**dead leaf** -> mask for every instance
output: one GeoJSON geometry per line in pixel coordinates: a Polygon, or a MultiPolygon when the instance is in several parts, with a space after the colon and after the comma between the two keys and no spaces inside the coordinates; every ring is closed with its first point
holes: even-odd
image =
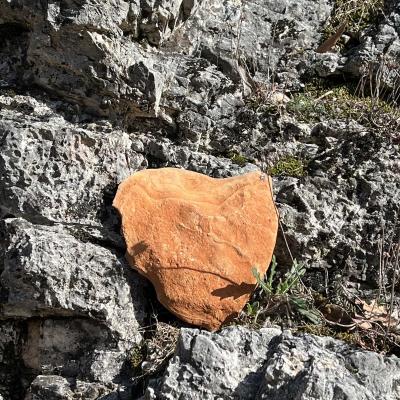
{"type": "Polygon", "coordinates": [[[347,22],[343,22],[339,27],[336,32],[322,43],[316,50],[317,53],[325,53],[329,51],[333,48],[344,32],[346,28],[347,22]]]}
{"type": "Polygon", "coordinates": [[[360,328],[365,330],[369,330],[372,329],[372,325],[371,323],[367,321],[364,321],[356,325],[360,328]]]}
{"type": "Polygon", "coordinates": [[[396,309],[391,315],[387,309],[386,305],[380,305],[375,299],[369,304],[362,300],[357,300],[356,303],[362,308],[363,312],[363,317],[357,316],[364,321],[367,321],[371,323],[377,322],[381,323],[385,327],[391,327],[391,328],[399,326],[400,323],[399,318],[399,313],[396,309]]]}
{"type": "Polygon", "coordinates": [[[367,320],[362,316],[356,314],[354,318],[353,317],[353,321],[357,326],[358,327],[365,330],[369,330],[372,329],[373,325],[367,320]]]}

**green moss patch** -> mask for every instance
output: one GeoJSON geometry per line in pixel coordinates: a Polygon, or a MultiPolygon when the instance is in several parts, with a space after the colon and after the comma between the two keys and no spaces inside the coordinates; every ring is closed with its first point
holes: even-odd
{"type": "Polygon", "coordinates": [[[383,133],[397,132],[400,128],[400,108],[392,102],[389,102],[375,95],[366,94],[367,90],[360,85],[345,84],[331,85],[317,80],[306,85],[303,92],[294,94],[286,107],[286,111],[298,120],[307,123],[315,123],[333,119],[342,120],[354,120],[366,127],[380,130],[383,133]]]}
{"type": "Polygon", "coordinates": [[[284,176],[301,177],[306,174],[306,165],[305,161],[292,156],[286,156],[281,158],[277,163],[268,170],[268,174],[272,176],[284,176]]]}
{"type": "Polygon", "coordinates": [[[246,165],[248,163],[248,159],[244,156],[240,154],[231,152],[233,153],[229,153],[228,156],[234,164],[236,164],[242,167],[246,165]]]}

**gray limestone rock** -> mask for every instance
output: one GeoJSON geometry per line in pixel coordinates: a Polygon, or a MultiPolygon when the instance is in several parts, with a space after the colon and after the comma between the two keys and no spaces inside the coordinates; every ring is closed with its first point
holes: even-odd
{"type": "Polygon", "coordinates": [[[225,329],[220,333],[212,333],[191,329],[182,329],[175,354],[169,364],[161,381],[151,384],[144,398],[149,399],[182,399],[203,400],[220,399],[254,399],[263,374],[263,365],[268,354],[270,342],[282,332],[278,329],[263,329],[259,331],[252,331],[242,327],[230,327],[225,329]]]}
{"type": "MultiPolygon", "coordinates": [[[[399,73],[400,63],[400,4],[396,1],[387,1],[385,4],[384,17],[380,22],[377,28],[370,28],[364,31],[360,38],[360,44],[347,54],[347,59],[342,69],[347,73],[367,80],[372,76],[373,82],[378,83],[381,90],[387,90],[392,91],[392,99],[398,99],[400,84],[400,77],[399,73]]],[[[367,87],[367,94],[370,94],[367,87]]]]}
{"type": "Polygon", "coordinates": [[[380,399],[385,400],[395,400],[400,398],[400,360],[395,356],[387,357],[375,353],[353,348],[343,342],[331,338],[308,335],[292,336],[289,331],[282,333],[278,329],[267,328],[256,331],[238,327],[230,327],[218,333],[211,334],[192,330],[182,330],[175,355],[169,364],[164,375],[160,380],[151,383],[144,399],[243,399],[276,400],[280,399],[295,400],[327,399],[334,400],[343,399],[366,400],[380,399]]]}
{"type": "Polygon", "coordinates": [[[21,384],[21,370],[22,365],[20,351],[22,339],[23,325],[20,321],[15,321],[11,320],[7,321],[2,320],[0,323],[0,399],[9,400],[14,400],[22,398],[24,390],[21,384]]]}
{"type": "MultiPolygon", "coordinates": [[[[372,68],[392,97],[398,95],[399,31],[399,1],[389,1],[379,26],[366,29],[354,45],[354,37],[340,53],[316,54],[325,22],[332,11],[332,0],[275,1],[159,0],[54,1],[0,0],[0,333],[0,399],[20,400],[31,383],[29,399],[123,399],[134,396],[132,382],[122,382],[119,376],[127,363],[128,350],[142,339],[139,330],[146,313],[140,281],[122,259],[125,246],[119,232],[119,221],[110,204],[119,183],[139,169],[169,166],[197,171],[215,177],[229,177],[260,167],[266,170],[287,154],[304,162],[305,174],[301,177],[274,176],[276,201],[292,254],[309,267],[304,278],[315,290],[336,292],[336,283],[364,298],[370,290],[389,282],[394,273],[390,269],[383,279],[379,274],[379,243],[384,227],[386,242],[399,239],[400,176],[399,143],[353,121],[323,120],[319,123],[302,123],[265,103],[266,96],[300,89],[309,77],[360,78],[372,68]]],[[[399,360],[357,351],[335,341],[304,336],[294,338],[266,330],[255,332],[233,327],[216,334],[184,329],[175,355],[161,381],[153,381],[146,394],[151,398],[288,398],[309,400],[314,398],[397,399],[399,360]],[[372,369],[382,369],[382,376],[375,376],[372,369]]],[[[281,235],[275,248],[280,267],[289,267],[291,262],[281,235]]]]}
{"type": "Polygon", "coordinates": [[[29,34],[27,28],[14,23],[3,23],[1,20],[1,12],[0,14],[0,35],[1,39],[0,46],[0,88],[18,84],[21,76],[26,66],[26,52],[28,45],[29,34]]]}
{"type": "Polygon", "coordinates": [[[222,2],[210,2],[209,7],[200,9],[188,24],[188,36],[192,38],[198,37],[199,42],[198,46],[202,56],[219,66],[222,71],[234,81],[241,83],[243,79],[243,75],[240,70],[240,65],[259,81],[269,82],[272,77],[288,87],[298,87],[300,83],[299,78],[309,62],[312,51],[317,48],[320,40],[322,28],[331,11],[331,3],[324,0],[315,1],[307,0],[297,3],[287,1],[259,0],[249,2],[233,1],[222,2]]]}
{"type": "Polygon", "coordinates": [[[18,29],[29,31],[25,52],[27,64],[21,77],[27,82],[32,82],[85,106],[91,112],[103,115],[117,115],[130,109],[141,115],[153,114],[157,112],[160,93],[161,77],[152,67],[152,63],[135,43],[124,37],[121,26],[135,31],[135,22],[131,23],[130,19],[135,13],[135,7],[128,2],[122,1],[108,1],[104,4],[89,1],[77,3],[73,2],[51,2],[47,4],[36,2],[22,1],[0,2],[0,13],[5,24],[18,24],[18,29]]]}
{"type": "Polygon", "coordinates": [[[96,125],[90,130],[90,124],[86,124],[86,128],[79,124],[69,122],[55,110],[60,105],[55,102],[48,104],[28,96],[0,96],[0,206],[7,213],[39,221],[48,221],[95,226],[100,227],[107,217],[105,207],[107,191],[111,191],[111,197],[108,201],[110,206],[112,199],[112,191],[116,190],[118,183],[138,169],[144,161],[144,157],[131,149],[131,142],[126,132],[114,129],[108,124],[96,125]]]}
{"type": "Polygon", "coordinates": [[[173,77],[169,80],[161,100],[161,106],[173,116],[177,117],[172,119],[174,129],[177,133],[180,145],[186,145],[195,151],[211,151],[223,153],[226,148],[224,144],[226,136],[230,136],[236,122],[236,116],[245,105],[243,92],[233,80],[222,73],[217,67],[203,58],[195,58],[191,56],[175,56],[169,61],[174,71],[173,77]]]}
{"type": "Polygon", "coordinates": [[[200,0],[146,0],[141,2],[141,18],[139,26],[140,35],[146,38],[150,44],[159,45],[163,42],[193,14],[199,5],[206,1],[200,0]]]}
{"type": "Polygon", "coordinates": [[[74,109],[70,110],[65,104],[58,102],[51,102],[26,96],[0,96],[0,207],[3,213],[21,217],[40,223],[61,223],[69,225],[69,229],[77,235],[104,238],[122,248],[121,239],[117,234],[119,227],[117,218],[111,207],[112,199],[119,183],[134,172],[151,164],[151,160],[156,160],[156,164],[150,167],[171,166],[181,167],[219,177],[237,175],[256,167],[250,165],[243,168],[235,164],[230,160],[191,150],[189,146],[175,144],[168,138],[138,132],[130,134],[122,130],[114,128],[104,121],[90,122],[75,121],[74,109]]]}
{"type": "Polygon", "coordinates": [[[143,290],[145,286],[143,280],[131,270],[125,261],[106,248],[87,243],[82,243],[60,226],[44,226],[34,225],[22,219],[7,219],[3,221],[4,255],[0,278],[2,299],[1,316],[8,319],[17,318],[27,319],[26,330],[27,334],[20,352],[25,366],[38,374],[45,373],[60,373],[64,376],[85,378],[104,383],[113,382],[119,375],[123,366],[127,359],[129,350],[143,338],[138,330],[146,315],[146,305],[143,290]]]}
{"type": "Polygon", "coordinates": [[[40,400],[44,399],[55,400],[73,400],[73,392],[70,387],[68,380],[60,376],[50,376],[37,376],[33,382],[30,388],[30,393],[26,396],[26,400],[40,400]]]}
{"type": "Polygon", "coordinates": [[[158,138],[148,134],[145,136],[137,136],[134,140],[134,148],[141,148],[149,156],[153,158],[156,167],[165,167],[170,166],[188,169],[214,177],[221,178],[238,175],[258,169],[254,164],[248,163],[243,166],[235,164],[232,160],[225,158],[217,157],[201,152],[192,151],[186,146],[180,146],[176,145],[167,138],[158,138]]]}
{"type": "MultiPolygon", "coordinates": [[[[11,65],[15,55],[15,50],[4,46],[5,62],[0,68],[15,80],[15,74],[28,83],[33,83],[60,95],[71,101],[83,105],[90,113],[117,118],[125,118],[129,115],[155,117],[159,111],[159,104],[168,70],[158,61],[153,52],[137,41],[142,38],[146,38],[150,44],[158,44],[164,40],[190,16],[201,2],[191,0],[139,1],[110,0],[100,3],[90,0],[78,2],[35,2],[20,0],[4,1],[0,1],[0,32],[12,28],[21,36],[20,44],[23,61],[20,70],[11,65]]],[[[12,44],[12,38],[8,43],[12,44]]]]}
{"type": "Polygon", "coordinates": [[[100,399],[105,400],[129,400],[132,394],[126,387],[109,384],[111,385],[106,385],[95,383],[90,384],[86,382],[73,379],[67,379],[57,375],[38,375],[32,383],[28,392],[24,400],[96,400],[100,399]]]}
{"type": "MultiPolygon", "coordinates": [[[[400,170],[399,147],[389,139],[364,128],[359,125],[336,121],[331,121],[315,125],[311,134],[311,139],[318,147],[317,153],[308,160],[307,176],[300,178],[290,178],[275,180],[277,203],[291,251],[295,257],[311,264],[314,268],[308,276],[314,287],[323,291],[327,289],[325,284],[324,267],[329,275],[329,282],[333,285],[335,275],[347,288],[370,289],[379,287],[379,242],[383,235],[385,249],[390,241],[396,242],[399,238],[398,224],[400,219],[400,170]]],[[[282,241],[277,248],[277,254],[282,264],[291,264],[290,258],[282,241]]],[[[394,271],[388,271],[389,276],[394,271]]]]}
{"type": "Polygon", "coordinates": [[[385,400],[395,400],[400,399],[400,359],[394,356],[386,357],[375,353],[353,348],[340,341],[327,337],[318,337],[310,335],[294,336],[284,334],[279,344],[273,349],[266,363],[264,376],[256,399],[263,400],[277,400],[281,399],[300,400],[322,399],[333,400],[341,399],[370,400],[380,399],[385,400]]]}
{"type": "MultiPolygon", "coordinates": [[[[316,48],[320,39],[320,31],[331,10],[329,1],[305,1],[300,5],[293,5],[290,1],[277,3],[265,0],[244,3],[233,1],[228,2],[187,0],[137,1],[109,0],[101,4],[92,1],[39,3],[20,0],[4,1],[0,2],[0,27],[5,30],[12,26],[19,36],[20,60],[15,66],[15,51],[10,42],[3,50],[5,57],[3,69],[13,79],[18,76],[27,83],[34,83],[73,102],[83,105],[90,112],[115,119],[128,120],[132,117],[156,117],[165,114],[174,119],[175,115],[163,99],[176,86],[174,73],[181,68],[182,52],[191,56],[185,63],[196,62],[197,54],[220,69],[225,76],[237,86],[237,90],[248,96],[254,88],[253,79],[264,82],[274,79],[289,87],[299,87],[300,79],[310,61],[311,50],[316,48]],[[158,45],[170,37],[169,44],[159,50],[145,44],[158,45]]],[[[224,109],[231,102],[228,95],[224,109]]],[[[210,90],[214,90],[215,83],[211,82],[210,90]]],[[[201,111],[196,120],[205,115],[201,111]]],[[[201,123],[206,126],[210,122],[206,120],[201,123]]],[[[180,105],[178,111],[185,111],[180,105]]],[[[211,112],[208,118],[214,119],[211,112]]]]}

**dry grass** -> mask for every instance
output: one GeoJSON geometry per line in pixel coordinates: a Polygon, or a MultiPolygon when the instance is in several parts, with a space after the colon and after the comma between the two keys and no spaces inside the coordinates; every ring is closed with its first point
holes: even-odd
{"type": "Polygon", "coordinates": [[[362,348],[382,353],[393,353],[400,356],[400,305],[396,303],[396,291],[400,286],[400,239],[399,235],[386,236],[383,227],[381,238],[377,244],[377,250],[380,256],[379,271],[379,288],[374,299],[365,300],[348,291],[343,283],[335,295],[335,300],[314,291],[303,284],[301,278],[306,272],[305,268],[300,264],[295,263],[284,276],[277,274],[275,258],[268,273],[264,278],[255,272],[258,283],[258,287],[245,309],[234,322],[256,328],[271,324],[293,329],[300,332],[306,332],[323,336],[331,336],[362,348]]]}
{"type": "Polygon", "coordinates": [[[153,315],[154,323],[146,327],[142,328],[144,335],[148,337],[139,345],[132,349],[130,358],[132,367],[134,371],[136,379],[142,379],[148,376],[154,375],[163,370],[175,351],[180,331],[179,327],[168,323],[158,321],[156,316],[153,315]]]}
{"type": "Polygon", "coordinates": [[[347,26],[347,30],[356,33],[367,27],[369,25],[375,23],[383,11],[384,5],[384,0],[367,0],[363,1],[357,0],[336,0],[332,11],[331,16],[327,22],[325,29],[326,36],[330,36],[334,34],[339,26],[345,22],[347,26]]]}

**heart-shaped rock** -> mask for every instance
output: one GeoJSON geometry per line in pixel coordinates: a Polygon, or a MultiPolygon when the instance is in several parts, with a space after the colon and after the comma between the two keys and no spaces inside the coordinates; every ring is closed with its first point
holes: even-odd
{"type": "Polygon", "coordinates": [[[223,179],[216,179],[194,172],[171,168],[138,171],[120,184],[113,204],[118,210],[122,218],[122,230],[127,246],[127,257],[130,264],[153,283],[159,300],[169,310],[185,321],[215,331],[225,322],[237,315],[248,300],[256,284],[251,268],[255,265],[261,274],[265,273],[271,260],[277,236],[278,218],[272,197],[271,180],[259,172],[253,172],[240,176],[223,179]]]}

